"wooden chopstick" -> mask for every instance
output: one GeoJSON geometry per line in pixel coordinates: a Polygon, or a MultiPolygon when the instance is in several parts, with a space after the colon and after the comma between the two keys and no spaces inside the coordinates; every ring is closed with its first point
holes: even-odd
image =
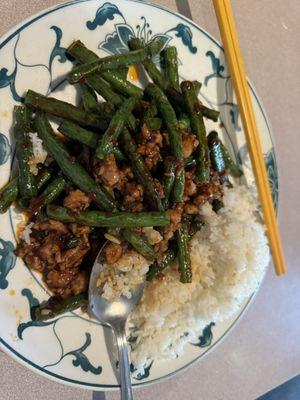
{"type": "Polygon", "coordinates": [[[232,8],[229,0],[213,0],[216,15],[225,51],[226,59],[228,63],[234,88],[236,94],[246,138],[260,199],[270,247],[273,258],[275,269],[277,275],[283,275],[286,271],[284,256],[275,214],[264,160],[252,103],[247,82],[245,67],[243,61],[234,20],[232,8]]]}

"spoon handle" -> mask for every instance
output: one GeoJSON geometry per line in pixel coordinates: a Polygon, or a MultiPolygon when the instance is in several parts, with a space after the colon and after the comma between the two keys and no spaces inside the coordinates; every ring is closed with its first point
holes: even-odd
{"type": "Polygon", "coordinates": [[[130,366],[128,354],[127,342],[125,330],[125,323],[121,322],[121,323],[115,325],[114,328],[118,349],[119,361],[120,374],[121,390],[121,400],[133,400],[130,371],[130,366]]]}

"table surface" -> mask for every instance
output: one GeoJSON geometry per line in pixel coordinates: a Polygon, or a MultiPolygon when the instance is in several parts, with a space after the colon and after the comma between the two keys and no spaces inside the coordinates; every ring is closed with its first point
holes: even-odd
{"type": "MultiPolygon", "coordinates": [[[[260,291],[247,312],[234,329],[213,352],[183,373],[162,383],[136,390],[134,398],[146,400],[157,398],[165,400],[187,399],[192,400],[252,400],[300,372],[300,298],[299,294],[300,280],[299,268],[300,250],[299,242],[300,230],[300,213],[298,209],[300,201],[299,177],[300,161],[298,150],[300,145],[299,127],[300,123],[299,101],[300,95],[300,53],[299,28],[300,0],[283,1],[279,0],[232,0],[242,49],[249,77],[255,87],[271,121],[277,147],[280,181],[279,223],[286,257],[288,273],[285,277],[276,278],[271,265],[260,291]]],[[[39,376],[18,364],[3,353],[0,353],[0,377],[1,399],[6,400],[22,399],[26,400],[51,400],[55,399],[74,400],[102,399],[101,394],[58,384],[39,376]]],[[[0,4],[0,35],[23,19],[40,10],[58,3],[58,0],[2,0],[0,4]]],[[[220,38],[211,0],[189,0],[189,6],[187,0],[158,0],[155,2],[186,14],[190,8],[193,20],[215,37],[220,38]]],[[[119,399],[119,393],[106,393],[106,399],[110,400],[119,399]]]]}

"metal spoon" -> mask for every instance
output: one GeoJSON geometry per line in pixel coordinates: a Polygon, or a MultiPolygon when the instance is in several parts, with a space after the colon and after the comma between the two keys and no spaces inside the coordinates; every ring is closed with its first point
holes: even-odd
{"type": "Polygon", "coordinates": [[[89,303],[90,309],[95,318],[97,319],[102,323],[109,326],[113,329],[116,339],[118,349],[121,390],[121,400],[133,400],[130,372],[130,366],[128,354],[127,343],[125,328],[127,319],[129,315],[142,296],[144,288],[144,283],[137,286],[133,292],[132,290],[132,296],[129,300],[127,297],[121,296],[118,300],[111,302],[102,297],[103,286],[97,286],[97,282],[100,274],[103,269],[102,260],[102,253],[106,245],[104,245],[98,254],[91,273],[89,285],[89,303]]]}

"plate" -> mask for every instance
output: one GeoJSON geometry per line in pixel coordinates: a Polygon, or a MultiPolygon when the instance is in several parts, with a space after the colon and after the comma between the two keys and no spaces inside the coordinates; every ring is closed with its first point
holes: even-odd
{"type": "MultiPolygon", "coordinates": [[[[79,0],[62,4],[44,11],[23,22],[0,39],[0,165],[1,187],[8,180],[14,159],[14,148],[11,130],[13,106],[22,102],[22,97],[28,88],[69,101],[74,101],[76,93],[74,87],[65,84],[65,74],[73,67],[65,52],[65,48],[74,40],[79,38],[90,48],[101,56],[126,52],[128,38],[138,36],[147,42],[158,35],[166,44],[177,45],[180,64],[179,71],[182,78],[197,79],[202,82],[201,99],[204,103],[219,110],[221,114],[221,124],[207,123],[207,128],[218,130],[232,153],[243,168],[247,185],[254,182],[238,108],[221,46],[205,31],[184,17],[160,6],[135,0],[118,0],[107,2],[99,0],[79,0]]],[[[21,215],[12,207],[1,219],[0,228],[0,340],[2,348],[15,359],[36,372],[57,381],[91,389],[113,389],[119,386],[106,349],[104,328],[80,312],[70,313],[48,322],[32,322],[29,308],[48,298],[48,294],[38,274],[33,273],[14,254],[17,227],[21,215]]],[[[144,375],[135,376],[132,383],[136,386],[148,384],[170,376],[188,366],[212,350],[234,325],[249,303],[248,298],[238,312],[225,322],[216,324],[212,323],[204,329],[197,342],[188,344],[184,354],[171,361],[158,362],[154,360],[146,369],[144,375]]],[[[260,102],[252,86],[250,86],[275,207],[278,201],[278,179],[275,152],[270,127],[260,102]]]]}

